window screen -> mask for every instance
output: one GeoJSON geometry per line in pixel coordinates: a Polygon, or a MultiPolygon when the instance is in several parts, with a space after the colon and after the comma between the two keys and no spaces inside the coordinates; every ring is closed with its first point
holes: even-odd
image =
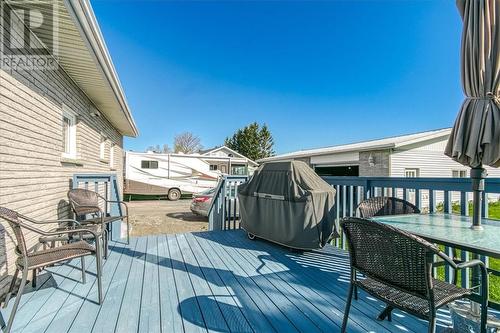
{"type": "Polygon", "coordinates": [[[142,161],[141,162],[141,168],[144,169],[158,169],[158,161],[152,161],[144,160],[142,161]]]}

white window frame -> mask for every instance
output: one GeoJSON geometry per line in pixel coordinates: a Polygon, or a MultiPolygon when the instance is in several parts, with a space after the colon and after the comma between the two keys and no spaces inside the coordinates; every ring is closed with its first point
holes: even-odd
{"type": "MultiPolygon", "coordinates": [[[[420,171],[420,169],[418,168],[405,168],[404,170],[404,174],[405,178],[415,178],[419,177],[420,171]]],[[[415,189],[409,189],[408,192],[410,193],[414,193],[415,191],[415,189]]]]}
{"type": "MultiPolygon", "coordinates": [[[[69,109],[63,104],[62,119],[60,119],[64,122],[64,118],[67,118],[69,121],[69,125],[67,142],[70,150],[66,151],[66,147],[63,147],[63,150],[61,156],[64,158],[72,159],[76,159],[77,155],[77,117],[75,113],[69,109]]],[[[64,128],[62,128],[63,134],[64,136],[64,128]]]]}
{"type": "Polygon", "coordinates": [[[419,168],[405,168],[404,172],[405,178],[414,178],[419,177],[419,168]],[[413,174],[414,175],[409,175],[409,174],[413,174]]]}
{"type": "Polygon", "coordinates": [[[106,146],[107,141],[107,137],[103,134],[101,132],[101,139],[99,149],[99,156],[101,160],[105,160],[106,146]]]}
{"type": "Polygon", "coordinates": [[[461,169],[453,169],[452,172],[452,178],[467,178],[467,170],[461,169]],[[456,177],[454,174],[455,172],[457,175],[456,177]]]}
{"type": "Polygon", "coordinates": [[[114,150],[115,144],[113,143],[110,144],[109,157],[109,166],[112,170],[114,167],[114,150]]]}

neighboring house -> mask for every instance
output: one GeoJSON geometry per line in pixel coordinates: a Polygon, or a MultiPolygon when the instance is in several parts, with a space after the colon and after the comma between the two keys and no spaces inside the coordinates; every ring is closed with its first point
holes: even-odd
{"type": "MultiPolygon", "coordinates": [[[[306,161],[320,176],[355,176],[378,177],[469,177],[469,168],[458,163],[445,155],[444,151],[451,129],[443,129],[387,138],[321,148],[304,150],[275,156],[259,160],[258,162],[296,160],[306,161]]],[[[486,167],[489,177],[500,177],[500,169],[486,167]]]]}
{"type": "Polygon", "coordinates": [[[258,164],[254,161],[225,146],[221,146],[200,152],[204,160],[210,164],[210,170],[217,170],[224,174],[239,175],[245,175],[252,174],[258,164]]]}
{"type": "MultiPolygon", "coordinates": [[[[56,63],[56,68],[46,69],[36,67],[28,69],[2,64],[0,71],[0,205],[17,211],[32,218],[43,220],[66,218],[70,212],[67,202],[67,192],[71,186],[71,179],[75,173],[95,173],[116,174],[121,187],[123,163],[123,136],[136,136],[138,132],[133,120],[117,75],[88,0],[67,1],[56,1],[58,16],[58,55],[53,54],[46,47],[50,42],[46,30],[40,29],[33,31],[11,12],[11,24],[8,28],[4,20],[0,26],[2,58],[21,50],[14,47],[15,42],[23,41],[29,36],[29,42],[37,45],[36,49],[46,49],[46,56],[56,63]]],[[[2,221],[3,228],[0,232],[0,288],[4,287],[8,275],[13,273],[13,236],[9,227],[2,221]]],[[[25,6],[19,12],[25,14],[34,9],[44,10],[44,2],[22,1],[13,4],[25,6]]],[[[38,238],[33,234],[28,239],[28,246],[34,245],[38,238]]],[[[31,57],[30,48],[21,49],[24,56],[31,57]]],[[[12,2],[2,0],[2,7],[12,2]]]]}

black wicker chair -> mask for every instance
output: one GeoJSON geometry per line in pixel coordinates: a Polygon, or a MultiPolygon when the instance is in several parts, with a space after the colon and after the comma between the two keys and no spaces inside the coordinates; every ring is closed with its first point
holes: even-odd
{"type": "Polygon", "coordinates": [[[468,298],[481,303],[481,333],[486,333],[486,327],[488,296],[488,274],[484,263],[479,260],[473,260],[458,264],[441,251],[438,247],[416,236],[393,227],[369,220],[358,218],[346,218],[340,222],[347,239],[350,256],[351,270],[350,284],[342,328],[342,332],[346,332],[349,311],[355,285],[389,305],[390,311],[394,308],[398,308],[418,317],[429,321],[429,332],[434,333],[436,324],[436,310],[455,300],[463,298],[468,298]],[[464,289],[455,285],[459,270],[468,268],[478,266],[481,271],[481,295],[474,294],[472,289],[464,289]],[[453,268],[455,272],[452,284],[434,279],[432,275],[433,259],[434,255],[438,256],[453,268]],[[364,274],[365,279],[357,279],[357,272],[364,274]]]}
{"type": "Polygon", "coordinates": [[[125,220],[127,225],[127,244],[129,244],[130,238],[130,231],[128,205],[122,201],[116,201],[108,200],[96,192],[85,189],[71,189],[67,194],[72,210],[74,213],[77,221],[83,226],[92,225],[101,225],[104,231],[103,236],[104,257],[108,258],[108,239],[109,237],[106,226],[111,223],[116,221],[125,220]],[[125,208],[125,215],[108,216],[106,209],[102,210],[99,204],[100,199],[106,206],[111,203],[119,204],[125,208]],[[82,218],[87,215],[91,215],[91,218],[82,218]]]}
{"type": "Polygon", "coordinates": [[[421,211],[414,205],[405,200],[393,197],[374,197],[369,199],[365,200],[358,205],[359,212],[361,217],[368,218],[375,216],[391,215],[412,214],[417,214],[421,211]]]}
{"type": "Polygon", "coordinates": [[[48,223],[59,224],[70,220],[39,221],[29,218],[7,208],[0,207],[0,220],[6,220],[14,232],[15,250],[17,258],[15,262],[16,268],[7,293],[4,303],[4,307],[7,306],[16,284],[18,274],[22,272],[22,278],[13,307],[11,311],[7,326],[4,331],[6,333],[10,332],[24,289],[27,279],[29,271],[33,271],[33,282],[36,278],[36,271],[45,267],[56,263],[65,262],[75,258],[81,258],[82,282],[85,283],[85,256],[92,255],[96,257],[98,295],[98,302],[102,305],[103,298],[101,278],[102,274],[102,267],[99,240],[101,236],[94,231],[84,228],[78,227],[74,227],[70,229],[53,231],[46,231],[34,226],[48,223]],[[25,238],[25,231],[29,231],[47,237],[79,235],[80,241],[71,242],[48,249],[36,251],[27,248],[27,244],[25,238]],[[95,247],[83,240],[82,234],[89,234],[95,241],[95,247]]]}

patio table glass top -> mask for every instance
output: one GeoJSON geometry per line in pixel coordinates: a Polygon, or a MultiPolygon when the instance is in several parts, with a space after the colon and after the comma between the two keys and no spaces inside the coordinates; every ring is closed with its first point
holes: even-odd
{"type": "Polygon", "coordinates": [[[482,219],[483,230],[474,230],[470,228],[472,221],[472,217],[449,214],[443,214],[433,213],[431,214],[422,214],[400,215],[373,217],[372,220],[393,226],[419,236],[429,241],[461,249],[479,254],[500,258],[500,221],[488,219],[482,219]]]}

